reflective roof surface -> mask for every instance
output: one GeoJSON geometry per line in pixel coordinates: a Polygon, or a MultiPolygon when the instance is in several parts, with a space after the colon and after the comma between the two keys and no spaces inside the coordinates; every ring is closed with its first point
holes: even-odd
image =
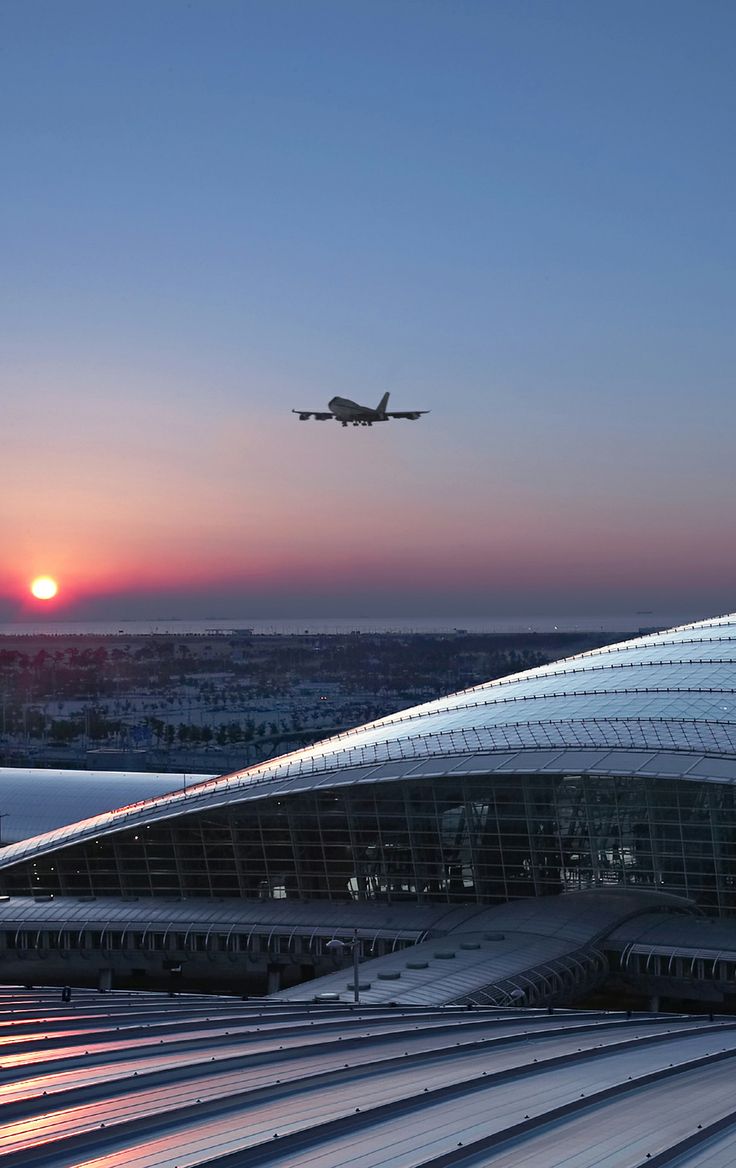
{"type": "Polygon", "coordinates": [[[318,766],[321,759],[355,758],[362,749],[387,750],[395,739],[414,743],[419,753],[432,753],[434,737],[460,748],[465,734],[471,747],[496,749],[553,746],[627,746],[638,749],[670,747],[689,750],[708,749],[736,753],[736,614],[594,650],[467,690],[398,713],[288,757],[318,766]]]}
{"type": "Polygon", "coordinates": [[[736,783],[736,613],[610,645],[416,706],[259,765],[65,828],[4,849],[0,866],[65,843],[210,806],[301,790],[422,775],[547,770],[552,771],[668,775],[736,783]]]}
{"type": "Polygon", "coordinates": [[[0,838],[3,844],[14,843],[120,806],[135,800],[143,800],[194,784],[213,776],[178,773],[154,773],[10,767],[0,767],[0,838]]]}
{"type": "Polygon", "coordinates": [[[639,1168],[645,1164],[732,1166],[736,1157],[736,1121],[733,1108],[733,1072],[736,1059],[736,1019],[720,1017],[557,1011],[320,1006],[197,997],[75,992],[67,1005],[56,991],[0,990],[0,1042],[3,1052],[3,1081],[0,1090],[0,1161],[9,1166],[44,1168],[197,1168],[239,1165],[386,1168],[468,1165],[502,1168],[639,1168]]]}

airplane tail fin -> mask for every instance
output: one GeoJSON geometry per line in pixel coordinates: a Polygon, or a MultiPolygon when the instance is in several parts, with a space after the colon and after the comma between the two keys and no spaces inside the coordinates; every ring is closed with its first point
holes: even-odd
{"type": "Polygon", "coordinates": [[[385,413],[387,408],[389,398],[389,394],[390,393],[386,392],[381,399],[376,409],[376,413],[381,414],[385,413]]]}

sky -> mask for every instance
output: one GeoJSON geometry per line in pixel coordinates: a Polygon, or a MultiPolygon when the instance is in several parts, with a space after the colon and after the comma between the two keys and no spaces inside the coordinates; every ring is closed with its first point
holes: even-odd
{"type": "Polygon", "coordinates": [[[3,406],[0,519],[0,620],[123,618],[579,614],[674,610],[695,617],[735,610],[734,467],[734,150],[736,6],[729,0],[158,0],[0,0],[0,246],[0,372],[3,406]],[[299,421],[291,409],[323,410],[335,394],[374,405],[387,389],[394,409],[428,409],[426,417],[361,428],[299,421]],[[42,572],[60,582],[56,601],[33,601],[28,582],[42,572]]]}

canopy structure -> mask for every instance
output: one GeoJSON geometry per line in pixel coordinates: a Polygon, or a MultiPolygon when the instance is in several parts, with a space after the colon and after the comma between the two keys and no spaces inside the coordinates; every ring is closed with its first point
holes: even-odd
{"type": "Polygon", "coordinates": [[[736,914],[736,616],[731,615],[641,637],[508,677],[403,711],[262,764],[96,815],[5,847],[0,854],[0,888],[11,894],[184,896],[426,903],[490,902],[616,885],[684,894],[711,913],[736,914]]]}
{"type": "Polygon", "coordinates": [[[395,779],[483,773],[588,773],[682,778],[719,783],[736,783],[736,613],[604,647],[479,686],[405,710],[270,761],[225,776],[183,786],[177,790],[89,818],[2,852],[2,864],[121,828],[230,803],[340,785],[370,784],[395,779]]]}

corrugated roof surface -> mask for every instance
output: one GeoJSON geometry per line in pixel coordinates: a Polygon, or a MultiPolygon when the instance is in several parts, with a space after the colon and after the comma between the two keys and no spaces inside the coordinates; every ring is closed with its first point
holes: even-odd
{"type": "Polygon", "coordinates": [[[379,762],[397,757],[392,744],[410,745],[416,757],[467,750],[476,751],[554,747],[656,749],[736,753],[736,618],[733,614],[591,651],[414,707],[238,775],[272,775],[294,766],[314,769],[379,762]]]}
{"type": "Polygon", "coordinates": [[[619,946],[636,945],[642,947],[650,946],[671,949],[678,952],[695,951],[712,955],[719,954],[730,957],[736,955],[736,921],[709,917],[674,915],[653,912],[642,914],[621,924],[607,935],[607,942],[619,946]]]}
{"type": "MultiPolygon", "coordinates": [[[[408,950],[371,960],[359,968],[360,1001],[368,1004],[435,1005],[464,1001],[491,986],[500,987],[493,1004],[506,1005],[512,991],[503,988],[508,981],[521,990],[523,975],[534,973],[567,958],[576,950],[565,937],[543,937],[535,933],[509,932],[469,932],[415,945],[408,950]]],[[[274,999],[303,1001],[325,993],[347,1002],[353,997],[353,973],[347,945],[344,967],[335,972],[273,995],[274,999]]],[[[589,988],[586,982],[581,982],[581,992],[589,988]]]]}
{"type": "MultiPolygon", "coordinates": [[[[654,891],[613,889],[567,894],[549,898],[529,898],[465,913],[454,918],[441,916],[426,938],[407,950],[396,951],[361,963],[359,971],[360,1001],[370,1004],[433,1005],[463,1003],[507,1005],[514,991],[524,995],[526,1005],[559,1000],[569,1003],[587,997],[608,972],[601,954],[605,938],[630,925],[632,936],[638,936],[638,920],[645,919],[648,927],[663,916],[682,947],[702,936],[701,919],[688,911],[693,905],[684,899],[654,891]],[[571,974],[563,988],[555,988],[555,975],[571,974]]],[[[349,930],[344,927],[333,934],[344,943],[340,969],[272,995],[273,999],[303,1001],[323,994],[345,1002],[352,1000],[354,980],[349,930]]],[[[720,950],[736,952],[736,922],[722,922],[720,950]]]]}
{"type": "Polygon", "coordinates": [[[458,914],[446,907],[404,904],[393,906],[366,903],[317,901],[304,903],[293,899],[250,900],[202,898],[170,899],[148,897],[136,898],[93,897],[84,898],[58,897],[42,899],[0,896],[0,928],[18,927],[48,929],[117,927],[121,926],[163,928],[271,929],[282,934],[291,930],[300,934],[317,931],[321,934],[358,928],[362,937],[388,936],[414,939],[428,929],[443,927],[445,920],[464,920],[479,910],[475,905],[463,906],[458,914]]]}
{"type": "MultiPolygon", "coordinates": [[[[421,905],[406,901],[395,904],[348,901],[299,901],[293,898],[260,900],[196,897],[189,898],[43,897],[0,896],[0,925],[6,926],[17,921],[38,927],[61,927],[88,922],[109,923],[192,925],[266,925],[276,928],[360,929],[369,935],[376,931],[419,933],[430,930],[435,936],[460,931],[506,928],[557,937],[583,944],[608,933],[622,921],[644,913],[670,910],[679,914],[687,912],[689,921],[694,902],[652,889],[612,888],[570,893],[548,898],[533,897],[493,906],[483,906],[473,903],[454,905],[421,905]]],[[[725,931],[736,929],[735,923],[722,922],[725,931]]]]}
{"type": "Polygon", "coordinates": [[[0,1165],[10,1168],[183,1168],[257,1165],[332,1168],[438,1168],[442,1165],[485,1165],[489,1168],[639,1168],[645,1164],[731,1165],[736,1157],[736,1115],[733,1104],[736,1028],[735,1019],[558,1011],[418,1010],[276,1005],[225,999],[75,992],[69,1005],[56,993],[13,989],[0,992],[0,1165]]]}
{"type": "MultiPolygon", "coordinates": [[[[57,956],[62,948],[83,948],[92,933],[122,932],[121,950],[128,932],[133,946],[136,932],[159,934],[151,944],[165,954],[167,937],[172,933],[169,949],[181,948],[180,933],[205,932],[203,952],[219,955],[233,938],[267,937],[266,949],[273,943],[280,958],[296,951],[295,938],[309,938],[311,947],[319,941],[341,940],[344,950],[333,952],[334,971],[280,992],[283,1000],[310,1001],[320,994],[352,1002],[353,969],[351,951],[354,937],[359,938],[361,1000],[369,1004],[435,1005],[462,1003],[506,1005],[514,991],[523,992],[526,1006],[580,1000],[599,984],[607,970],[600,945],[623,922],[631,922],[633,938],[638,936],[637,919],[643,915],[649,925],[658,912],[679,923],[672,926],[681,946],[700,945],[700,919],[691,914],[692,902],[654,890],[610,889],[520,900],[497,906],[384,905],[356,902],[301,902],[289,899],[265,901],[145,898],[129,900],[110,898],[0,898],[0,932],[11,938],[11,950],[5,954],[5,979],[14,981],[14,937],[31,934],[34,960],[57,956]],[[273,938],[287,938],[286,950],[273,938]]],[[[736,952],[736,922],[724,922],[719,928],[720,950],[736,952]]],[[[43,966],[32,977],[44,979],[43,966]]]]}

